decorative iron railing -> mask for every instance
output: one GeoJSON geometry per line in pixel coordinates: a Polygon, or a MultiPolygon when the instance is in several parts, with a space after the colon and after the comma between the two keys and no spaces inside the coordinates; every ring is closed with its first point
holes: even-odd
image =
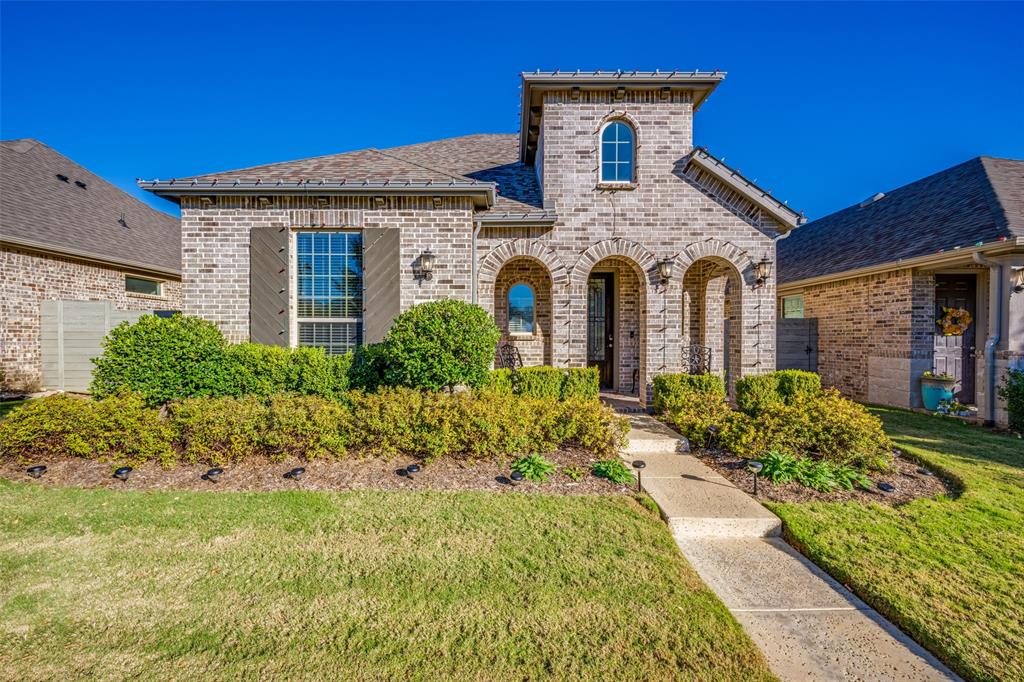
{"type": "Polygon", "coordinates": [[[500,368],[507,368],[514,372],[523,367],[522,359],[518,348],[511,344],[503,344],[498,350],[497,366],[500,368]]]}
{"type": "Polygon", "coordinates": [[[689,374],[703,374],[710,373],[712,360],[712,348],[696,344],[691,344],[685,352],[686,356],[684,359],[683,367],[688,368],[689,374]]]}

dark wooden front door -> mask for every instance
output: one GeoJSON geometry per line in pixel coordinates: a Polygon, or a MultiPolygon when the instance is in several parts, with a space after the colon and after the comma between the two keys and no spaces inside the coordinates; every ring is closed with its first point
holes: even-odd
{"type": "Polygon", "coordinates": [[[600,374],[601,389],[610,389],[614,387],[613,373],[614,369],[614,292],[613,275],[609,273],[592,274],[588,281],[587,320],[587,366],[598,367],[600,374]]]}
{"type": "Polygon", "coordinates": [[[940,326],[935,325],[934,356],[934,370],[955,376],[958,380],[954,393],[955,399],[964,404],[973,404],[975,400],[975,364],[974,357],[977,321],[976,304],[977,281],[976,275],[937,275],[935,294],[935,321],[943,316],[943,307],[964,308],[970,313],[973,320],[963,336],[943,336],[940,326]]]}

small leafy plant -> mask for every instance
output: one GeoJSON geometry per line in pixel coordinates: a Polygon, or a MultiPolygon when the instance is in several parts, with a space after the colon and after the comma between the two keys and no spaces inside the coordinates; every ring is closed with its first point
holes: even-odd
{"type": "Polygon", "coordinates": [[[562,473],[572,481],[577,482],[581,480],[585,477],[586,473],[584,469],[578,466],[569,466],[562,469],[562,473]]]}
{"type": "Polygon", "coordinates": [[[787,484],[796,479],[802,467],[802,460],[788,453],[772,450],[763,456],[760,460],[763,465],[762,470],[759,475],[773,484],[787,484]]]}
{"type": "Polygon", "coordinates": [[[866,475],[854,468],[843,464],[833,464],[827,461],[818,461],[805,457],[797,457],[789,453],[772,451],[760,458],[763,466],[760,476],[774,484],[785,484],[794,482],[820,492],[830,492],[839,488],[850,491],[856,486],[866,489],[871,488],[872,482],[866,475]]]}
{"type": "Polygon", "coordinates": [[[596,462],[593,467],[593,473],[599,477],[605,478],[614,483],[620,485],[625,485],[633,482],[633,476],[629,469],[621,460],[615,459],[609,459],[596,462]]]}
{"type": "Polygon", "coordinates": [[[519,458],[512,463],[511,467],[512,471],[521,473],[525,479],[536,482],[544,482],[556,471],[556,467],[552,462],[540,455],[536,454],[531,455],[519,458]]]}

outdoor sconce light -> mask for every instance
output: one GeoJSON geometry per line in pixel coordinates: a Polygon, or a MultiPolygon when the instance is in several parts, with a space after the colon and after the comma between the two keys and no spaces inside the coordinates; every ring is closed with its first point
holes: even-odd
{"type": "Polygon", "coordinates": [[[423,279],[428,280],[432,279],[435,263],[435,256],[429,249],[421,254],[419,261],[420,272],[423,279]]]}
{"type": "Polygon", "coordinates": [[[755,460],[751,460],[747,462],[747,469],[753,473],[753,488],[755,498],[758,494],[758,474],[763,470],[763,463],[755,460]]]}
{"type": "Polygon", "coordinates": [[[637,470],[637,489],[639,492],[642,488],[642,479],[641,477],[642,471],[646,466],[645,461],[641,460],[636,460],[632,462],[633,468],[637,470]]]}
{"type": "Polygon", "coordinates": [[[301,479],[305,472],[305,469],[302,467],[297,467],[289,471],[284,474],[284,478],[298,481],[297,480],[301,479]]]}
{"type": "Polygon", "coordinates": [[[1014,293],[1024,293],[1024,267],[1014,269],[1014,276],[1013,281],[1014,285],[1013,290],[1014,293]]]}
{"type": "Polygon", "coordinates": [[[771,265],[773,265],[766,254],[761,260],[754,264],[755,284],[754,288],[759,288],[765,285],[771,273],[771,265]]]}
{"type": "Polygon", "coordinates": [[[47,467],[43,465],[38,465],[27,468],[26,472],[30,477],[35,478],[39,478],[47,471],[47,467]]]}
{"type": "Polygon", "coordinates": [[[132,467],[122,467],[115,470],[112,476],[122,481],[127,481],[131,472],[133,471],[132,467]]]}
{"type": "Polygon", "coordinates": [[[657,265],[659,275],[662,285],[666,285],[671,278],[673,273],[674,263],[673,259],[669,258],[666,258],[659,261],[657,265]]]}
{"type": "Polygon", "coordinates": [[[208,481],[215,483],[222,474],[223,474],[224,470],[220,468],[213,468],[208,470],[204,476],[208,481]]]}

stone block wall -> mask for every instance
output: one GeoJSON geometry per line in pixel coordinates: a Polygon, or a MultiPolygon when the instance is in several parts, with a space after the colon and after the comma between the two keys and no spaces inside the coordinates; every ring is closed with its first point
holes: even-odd
{"type": "Polygon", "coordinates": [[[18,389],[30,389],[38,385],[41,377],[40,334],[40,302],[49,300],[110,301],[121,310],[178,309],[182,308],[182,290],[180,281],[164,280],[162,297],[154,297],[125,292],[125,274],[132,274],[153,279],[158,277],[75,259],[41,254],[3,246],[0,250],[0,338],[0,368],[3,372],[5,385],[18,389]]]}

